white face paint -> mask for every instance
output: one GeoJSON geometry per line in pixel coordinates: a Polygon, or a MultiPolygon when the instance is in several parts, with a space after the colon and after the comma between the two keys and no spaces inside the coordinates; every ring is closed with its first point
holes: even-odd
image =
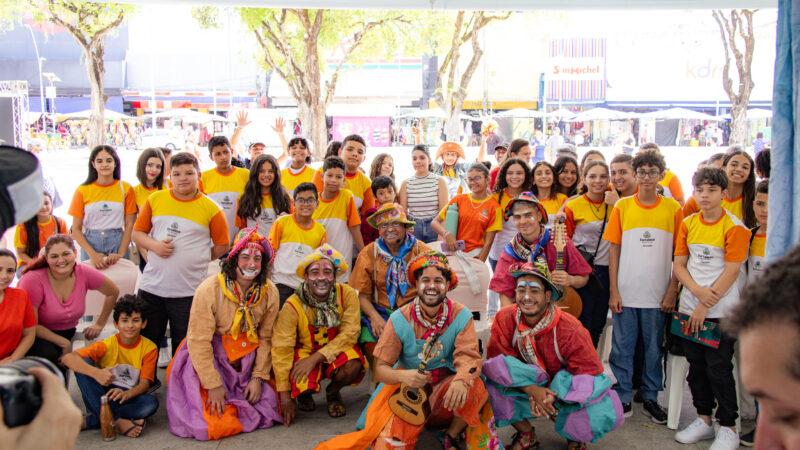
{"type": "Polygon", "coordinates": [[[241,275],[246,279],[254,279],[259,273],[261,269],[261,263],[262,257],[261,252],[251,248],[246,248],[241,251],[238,258],[238,268],[241,275]]]}

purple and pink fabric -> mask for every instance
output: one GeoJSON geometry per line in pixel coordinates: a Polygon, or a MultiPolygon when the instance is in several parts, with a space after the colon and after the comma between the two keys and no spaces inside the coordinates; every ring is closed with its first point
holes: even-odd
{"type": "Polygon", "coordinates": [[[528,396],[516,388],[532,385],[547,387],[556,392],[558,412],[554,428],[562,437],[578,442],[595,442],[606,434],[624,423],[622,405],[616,393],[610,389],[611,381],[604,375],[572,375],[564,370],[559,371],[551,382],[546,372],[536,365],[528,364],[507,355],[501,355],[487,360],[483,365],[482,374],[486,379],[486,384],[498,428],[526,419],[535,418],[531,412],[528,396]]]}
{"type": "Polygon", "coordinates": [[[188,437],[203,441],[271,427],[277,423],[284,423],[279,411],[279,401],[273,388],[266,381],[262,385],[262,394],[260,400],[254,404],[250,404],[243,395],[251,374],[255,360],[256,352],[252,352],[241,358],[241,370],[237,371],[229,364],[220,336],[215,334],[212,341],[215,358],[214,366],[220,375],[227,394],[225,409],[221,417],[211,414],[205,404],[207,397],[207,391],[201,387],[199,379],[191,361],[185,342],[180,345],[168,370],[166,404],[170,431],[177,436],[188,437]]]}

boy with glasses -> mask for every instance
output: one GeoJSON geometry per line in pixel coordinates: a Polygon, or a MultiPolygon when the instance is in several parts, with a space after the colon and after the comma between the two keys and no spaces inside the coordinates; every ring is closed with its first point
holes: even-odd
{"type": "Polygon", "coordinates": [[[326,229],[312,218],[318,204],[318,197],[316,188],[311,182],[305,182],[298,185],[293,192],[294,198],[295,214],[280,216],[273,225],[270,231],[269,239],[276,253],[271,278],[278,288],[281,307],[303,281],[296,273],[296,269],[302,260],[327,241],[326,229]]]}
{"type": "Polygon", "coordinates": [[[675,200],[658,195],[657,187],[667,167],[661,153],[651,150],[639,151],[632,163],[638,184],[638,194],[618,200],[611,214],[603,238],[611,243],[609,253],[610,295],[609,306],[613,314],[612,349],[609,362],[618,381],[617,388],[626,418],[632,415],[631,401],[633,394],[632,380],[634,368],[634,355],[637,339],[640,334],[644,347],[643,383],[641,390],[644,402],[644,411],[656,424],[666,423],[667,415],[657,402],[657,396],[662,387],[662,351],[661,346],[666,313],[671,312],[675,305],[677,282],[672,274],[672,259],[677,233],[683,218],[681,207],[675,200]]]}

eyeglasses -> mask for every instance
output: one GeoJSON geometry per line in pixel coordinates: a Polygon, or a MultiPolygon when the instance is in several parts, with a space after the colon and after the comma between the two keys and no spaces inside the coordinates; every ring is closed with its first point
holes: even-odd
{"type": "Polygon", "coordinates": [[[478,183],[485,179],[485,177],[481,176],[477,177],[470,177],[466,178],[467,183],[478,183]]]}
{"type": "Polygon", "coordinates": [[[399,222],[387,222],[380,224],[378,228],[384,230],[391,228],[399,228],[404,225],[403,224],[399,222]]]}
{"type": "Polygon", "coordinates": [[[636,171],[637,178],[638,177],[643,179],[648,178],[654,178],[658,177],[661,173],[660,171],[653,170],[651,171],[636,171]]]}
{"type": "Polygon", "coordinates": [[[307,198],[303,198],[294,200],[295,203],[299,205],[312,205],[317,202],[317,199],[313,198],[314,197],[311,197],[307,198]]]}

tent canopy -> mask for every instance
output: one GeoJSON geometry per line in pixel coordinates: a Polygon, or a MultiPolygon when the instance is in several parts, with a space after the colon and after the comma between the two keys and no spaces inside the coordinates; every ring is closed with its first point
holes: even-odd
{"type": "MultiPolygon", "coordinates": [[[[86,110],[65,114],[60,114],[56,116],[58,117],[57,121],[78,120],[88,120],[91,114],[91,110],[86,110]]],[[[134,119],[134,117],[123,114],[109,109],[104,109],[104,120],[125,120],[134,119]]]]}
{"type": "MultiPolygon", "coordinates": [[[[157,118],[179,119],[185,122],[194,123],[206,123],[212,121],[229,122],[231,120],[221,116],[199,112],[189,109],[174,109],[159,112],[155,114],[156,119],[157,118]]],[[[149,114],[138,117],[141,119],[146,120],[154,116],[149,114]]]]}
{"type": "Polygon", "coordinates": [[[631,118],[635,118],[637,114],[629,112],[618,111],[600,107],[581,112],[575,115],[571,118],[566,120],[573,122],[584,122],[598,120],[623,120],[631,118]]]}
{"type": "Polygon", "coordinates": [[[513,109],[494,114],[493,117],[506,118],[510,117],[513,118],[540,118],[544,116],[544,112],[540,111],[522,108],[513,109]]]}
{"type": "Polygon", "coordinates": [[[638,118],[645,119],[658,119],[662,120],[673,119],[688,119],[716,121],[718,118],[714,116],[683,108],[676,107],[663,110],[640,114],[638,118]]]}

